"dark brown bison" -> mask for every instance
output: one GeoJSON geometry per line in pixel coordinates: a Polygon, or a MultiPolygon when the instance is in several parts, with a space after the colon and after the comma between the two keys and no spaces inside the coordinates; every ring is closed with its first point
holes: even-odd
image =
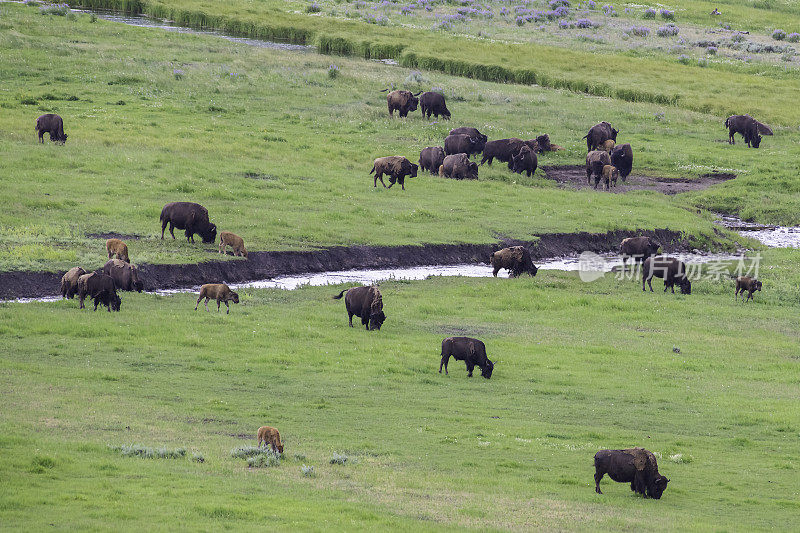
{"type": "Polygon", "coordinates": [[[84,303],[85,298],[88,296],[94,300],[94,310],[96,311],[99,304],[105,305],[110,313],[112,311],[119,311],[121,307],[121,301],[116,292],[116,287],[113,279],[101,271],[97,271],[80,276],[78,283],[78,294],[80,301],[80,309],[85,308],[84,303]]]}
{"type": "Polygon", "coordinates": [[[734,134],[737,133],[741,134],[749,147],[758,148],[762,139],[759,133],[759,122],[748,115],[734,115],[727,118],[725,122],[725,127],[729,129],[729,144],[735,144],[734,134]]]}
{"type": "Polygon", "coordinates": [[[611,159],[611,164],[619,170],[620,177],[624,182],[632,170],[633,160],[633,154],[631,146],[628,142],[623,144],[618,145],[613,148],[610,155],[611,159]]]}
{"type": "Polygon", "coordinates": [[[370,174],[374,174],[374,187],[379,179],[385,188],[391,188],[395,182],[399,182],[404,191],[404,180],[406,176],[413,177],[417,177],[418,165],[411,163],[407,158],[400,156],[386,156],[374,160],[374,164],[370,174]],[[390,185],[387,187],[383,180],[383,174],[389,175],[390,185]]]}
{"type": "Polygon", "coordinates": [[[442,94],[435,92],[425,92],[419,97],[419,102],[423,116],[429,119],[432,114],[438,119],[439,115],[448,120],[451,118],[451,112],[447,109],[444,96],[442,94]]]}
{"type": "Polygon", "coordinates": [[[483,142],[485,144],[488,139],[488,137],[475,128],[471,127],[461,127],[450,130],[449,135],[455,135],[464,134],[468,135],[473,138],[483,142]]]}
{"type": "Polygon", "coordinates": [[[592,177],[594,177],[594,188],[596,188],[600,182],[604,166],[611,165],[611,160],[608,152],[601,150],[596,150],[588,153],[586,157],[586,167],[587,183],[591,184],[592,177]]]}
{"type": "Polygon", "coordinates": [[[754,291],[762,291],[762,282],[754,278],[751,278],[747,276],[740,276],[735,279],[736,283],[735,298],[741,293],[743,300],[748,301],[752,299],[754,300],[753,295],[754,291]],[[747,296],[745,300],[745,293],[747,293],[747,296]]]}
{"type": "Polygon", "coordinates": [[[226,314],[229,314],[229,302],[239,304],[239,296],[237,292],[232,291],[228,285],[223,283],[219,283],[215,284],[205,284],[201,286],[200,292],[196,304],[195,310],[197,310],[200,301],[205,298],[204,304],[207,311],[209,311],[207,304],[209,300],[216,300],[218,305],[218,311],[219,313],[221,303],[225,303],[226,307],[226,314]]]}
{"type": "Polygon", "coordinates": [[[56,114],[44,114],[37,118],[35,129],[37,131],[40,142],[44,143],[43,136],[45,132],[49,133],[50,140],[54,142],[65,143],[68,135],[64,134],[62,118],[56,114]]]}
{"type": "Polygon", "coordinates": [[[607,140],[611,140],[616,141],[619,131],[613,128],[610,123],[603,121],[592,127],[584,138],[587,142],[587,151],[590,152],[594,150],[597,150],[600,145],[607,140]]]}
{"type": "Polygon", "coordinates": [[[465,134],[458,134],[456,135],[450,135],[445,139],[444,150],[446,155],[451,155],[461,153],[469,155],[475,154],[479,154],[484,150],[485,142],[477,138],[475,138],[465,134]]]}
{"type": "Polygon", "coordinates": [[[640,236],[625,239],[621,242],[619,250],[620,255],[623,262],[623,273],[626,269],[627,259],[633,259],[634,264],[641,263],[651,256],[656,255],[661,245],[659,242],[646,236],[640,236]]]}
{"type": "Polygon", "coordinates": [[[437,174],[439,169],[443,162],[446,154],[443,148],[437,146],[435,147],[426,147],[420,152],[419,165],[420,169],[424,171],[427,170],[432,174],[437,174]]]}
{"type": "Polygon", "coordinates": [[[448,363],[451,356],[456,360],[461,360],[465,361],[468,372],[468,377],[472,377],[474,368],[476,366],[480,367],[482,376],[487,379],[491,378],[494,364],[487,358],[485,346],[483,342],[477,339],[466,337],[447,337],[442,342],[441,357],[439,373],[441,373],[443,366],[447,375],[448,373],[448,363]]]}
{"type": "Polygon", "coordinates": [[[526,172],[528,177],[531,177],[537,168],[538,160],[535,151],[527,145],[523,145],[517,153],[512,156],[511,165],[511,170],[517,173],[526,172]]]}
{"type": "Polygon", "coordinates": [[[374,286],[363,286],[343,290],[333,299],[341,299],[346,292],[345,299],[346,308],[349,318],[349,325],[353,328],[352,319],[354,315],[360,317],[367,330],[379,330],[386,319],[387,318],[383,311],[383,307],[382,296],[378,288],[374,286]]]}
{"type": "Polygon", "coordinates": [[[651,256],[646,259],[643,264],[642,275],[642,290],[645,291],[645,283],[647,283],[652,293],[652,277],[664,278],[664,293],[670,288],[674,295],[674,285],[677,283],[680,287],[682,294],[691,294],[691,283],[688,277],[686,265],[681,261],[674,258],[663,256],[651,256]]]}
{"type": "Polygon", "coordinates": [[[164,231],[168,224],[170,233],[174,239],[174,228],[184,229],[187,241],[194,242],[193,234],[200,235],[204,243],[212,243],[216,241],[217,229],[216,224],[210,223],[207,209],[200,204],[189,202],[172,202],[165,205],[161,212],[160,219],[162,226],[162,241],[164,237],[164,231]]]}
{"type": "Polygon", "coordinates": [[[119,259],[111,259],[103,266],[103,272],[114,280],[115,286],[117,289],[125,291],[133,291],[142,292],[143,288],[143,284],[138,275],[138,269],[136,266],[119,259]]]}
{"type": "Polygon", "coordinates": [[[526,272],[535,277],[539,269],[533,263],[530,253],[524,246],[515,246],[502,249],[493,253],[489,259],[493,267],[493,276],[496,276],[500,269],[504,268],[508,270],[510,277],[517,277],[526,272]]]}
{"type": "Polygon", "coordinates": [[[396,90],[388,93],[387,96],[387,104],[390,117],[393,117],[393,113],[396,109],[402,118],[406,117],[408,113],[416,110],[419,102],[417,97],[420,93],[413,94],[409,91],[405,90],[396,90]]]}
{"type": "Polygon", "coordinates": [[[527,145],[535,151],[538,149],[538,144],[535,139],[524,141],[518,138],[510,138],[486,142],[483,151],[483,156],[480,164],[482,165],[487,162],[490,166],[494,158],[504,162],[508,162],[510,167],[511,160],[514,154],[518,152],[523,145],[527,145]]]}
{"type": "Polygon", "coordinates": [[[655,454],[643,448],[633,448],[621,450],[601,450],[595,454],[594,458],[596,490],[597,494],[602,494],[599,484],[604,475],[608,474],[611,479],[617,482],[630,483],[631,490],[647,498],[660,499],[670,480],[659,473],[655,454]]]}
{"type": "Polygon", "coordinates": [[[85,270],[80,267],[74,267],[63,275],[61,282],[61,288],[62,298],[71,299],[78,293],[78,281],[80,277],[86,274],[85,270]]]}
{"type": "Polygon", "coordinates": [[[549,151],[558,151],[563,150],[563,147],[552,143],[550,139],[548,134],[544,134],[536,137],[538,148],[537,152],[539,153],[549,151]]]}
{"type": "Polygon", "coordinates": [[[459,153],[460,154],[449,155],[445,157],[442,164],[439,169],[439,176],[459,180],[466,179],[478,180],[478,165],[474,162],[470,161],[467,154],[459,153]]]}

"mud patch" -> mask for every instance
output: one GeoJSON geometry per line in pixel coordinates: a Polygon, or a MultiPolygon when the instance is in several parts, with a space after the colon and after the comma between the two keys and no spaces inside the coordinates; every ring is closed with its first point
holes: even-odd
{"type": "Polygon", "coordinates": [[[262,180],[274,180],[278,178],[271,174],[260,173],[256,172],[245,172],[241,175],[247,179],[262,180]]]}
{"type": "Polygon", "coordinates": [[[143,236],[135,234],[128,234],[113,232],[108,232],[106,233],[87,233],[86,237],[93,239],[102,239],[106,240],[108,239],[115,238],[123,240],[139,240],[143,238],[143,236]]]}
{"type": "MultiPolygon", "coordinates": [[[[633,173],[628,176],[626,181],[619,180],[616,187],[611,188],[611,193],[623,193],[638,190],[654,191],[669,195],[698,190],[702,190],[722,182],[735,178],[736,174],[728,173],[707,173],[694,178],[668,178],[649,176],[633,173]]],[[[562,188],[583,189],[592,189],[595,185],[587,183],[585,165],[565,165],[561,166],[541,166],[546,178],[558,182],[562,188]]],[[[602,184],[598,186],[598,192],[606,192],[601,190],[602,184]]]]}

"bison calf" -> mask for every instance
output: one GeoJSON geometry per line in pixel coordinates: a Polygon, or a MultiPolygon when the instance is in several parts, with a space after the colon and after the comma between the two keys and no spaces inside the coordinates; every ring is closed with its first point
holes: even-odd
{"type": "Polygon", "coordinates": [[[753,295],[754,291],[762,291],[762,282],[754,278],[751,278],[747,276],[740,276],[736,278],[735,299],[741,293],[743,300],[748,301],[752,299],[754,300],[753,295]],[[747,292],[746,300],[745,297],[745,292],[747,292]]]}
{"type": "Polygon", "coordinates": [[[596,189],[601,179],[604,166],[611,165],[611,159],[608,152],[601,150],[596,150],[588,153],[586,157],[586,167],[587,183],[591,184],[592,177],[594,177],[594,188],[596,189]]]}
{"type": "Polygon", "coordinates": [[[470,161],[468,155],[464,153],[449,155],[445,157],[439,169],[439,176],[459,180],[468,179],[478,180],[478,165],[474,162],[470,161]]]}
{"type": "Polygon", "coordinates": [[[284,449],[279,432],[276,428],[268,426],[263,426],[258,429],[257,435],[258,441],[258,447],[261,447],[262,441],[264,444],[265,449],[269,443],[273,452],[283,453],[284,449]]]}
{"type": "Polygon", "coordinates": [[[611,479],[617,482],[630,483],[631,490],[646,497],[660,499],[667,486],[669,479],[659,474],[656,459],[653,453],[643,448],[633,448],[621,450],[602,450],[596,453],[594,457],[596,492],[602,494],[599,484],[604,475],[608,474],[611,479]]]}
{"type": "Polygon", "coordinates": [[[106,241],[106,247],[109,260],[115,257],[127,263],[130,263],[127,245],[122,240],[115,238],[111,238],[106,241]]]}
{"type": "Polygon", "coordinates": [[[377,287],[371,286],[363,286],[343,290],[332,299],[341,299],[346,292],[345,301],[346,309],[348,314],[350,327],[353,327],[352,319],[354,315],[360,317],[367,330],[379,330],[386,319],[383,309],[382,295],[377,287]]]}
{"type": "Polygon", "coordinates": [[[205,307],[208,312],[207,304],[210,299],[216,299],[218,306],[218,313],[220,309],[220,304],[224,302],[226,306],[226,314],[229,314],[229,302],[231,301],[237,304],[239,303],[239,298],[238,293],[234,292],[224,283],[218,284],[206,284],[201,286],[200,292],[195,309],[196,311],[200,301],[205,297],[205,307]]]}
{"type": "Polygon", "coordinates": [[[477,365],[481,370],[482,376],[487,379],[491,378],[494,364],[487,358],[485,346],[483,342],[477,339],[468,337],[447,337],[442,342],[441,359],[439,372],[440,374],[443,366],[447,375],[449,373],[447,368],[450,357],[452,357],[456,360],[461,360],[465,361],[468,372],[468,377],[472,377],[474,368],[477,365]]]}
{"type": "Polygon", "coordinates": [[[619,176],[619,172],[617,168],[612,165],[604,165],[602,172],[602,180],[604,184],[604,188],[609,191],[612,183],[616,187],[619,176]]]}
{"type": "Polygon", "coordinates": [[[219,254],[225,254],[226,246],[231,246],[232,249],[235,256],[242,256],[246,258],[248,255],[242,238],[237,235],[227,231],[220,232],[220,237],[219,254]]]}

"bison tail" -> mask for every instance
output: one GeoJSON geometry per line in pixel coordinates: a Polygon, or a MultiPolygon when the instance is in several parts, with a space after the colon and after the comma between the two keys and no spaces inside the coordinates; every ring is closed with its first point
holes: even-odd
{"type": "Polygon", "coordinates": [[[369,173],[369,174],[373,174],[376,171],[375,164],[372,169],[369,173]]]}
{"type": "Polygon", "coordinates": [[[725,124],[725,128],[729,128],[729,125],[730,117],[728,118],[726,118],[725,124]]]}
{"type": "Polygon", "coordinates": [[[348,289],[343,289],[338,295],[334,296],[333,295],[333,299],[341,299],[344,294],[348,289]]]}

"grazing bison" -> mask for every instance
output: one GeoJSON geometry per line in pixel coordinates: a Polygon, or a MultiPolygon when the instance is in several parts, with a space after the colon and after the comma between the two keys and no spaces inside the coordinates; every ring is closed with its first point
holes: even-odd
{"type": "Polygon", "coordinates": [[[460,154],[449,155],[445,157],[442,164],[439,169],[439,176],[449,178],[460,180],[463,179],[478,179],[478,165],[474,162],[470,161],[467,154],[459,153],[460,154]]]}
{"type": "Polygon", "coordinates": [[[530,253],[524,246],[514,246],[505,248],[495,252],[491,255],[490,260],[493,267],[493,276],[496,276],[500,269],[504,268],[508,270],[510,277],[517,277],[526,272],[535,277],[539,269],[533,263],[530,253]]]}
{"type": "Polygon", "coordinates": [[[426,147],[421,151],[419,161],[419,166],[423,171],[427,170],[432,174],[437,174],[438,171],[444,160],[446,154],[443,148],[437,146],[435,147],[426,147]]]}
{"type": "Polygon", "coordinates": [[[109,259],[115,257],[127,263],[130,263],[128,252],[128,248],[126,244],[119,239],[111,238],[106,241],[106,247],[109,259]]]}
{"type": "Polygon", "coordinates": [[[483,156],[480,164],[482,165],[486,162],[491,165],[494,157],[501,161],[510,163],[513,155],[517,153],[523,145],[527,145],[535,151],[538,149],[538,144],[535,139],[526,141],[518,138],[510,138],[486,142],[483,151],[483,156]]]}
{"type": "Polygon", "coordinates": [[[587,183],[591,184],[592,177],[594,177],[594,188],[596,189],[601,179],[604,166],[611,165],[611,160],[608,152],[601,150],[596,150],[588,153],[586,157],[586,167],[587,183]]]}
{"type": "Polygon", "coordinates": [[[625,272],[627,260],[632,257],[634,264],[641,263],[651,256],[656,255],[661,246],[659,242],[646,236],[627,238],[622,241],[620,245],[619,252],[623,262],[623,272],[625,272]]]}
{"type": "Polygon", "coordinates": [[[413,94],[409,91],[405,90],[396,90],[388,93],[387,98],[388,112],[389,110],[390,117],[393,117],[393,112],[397,110],[401,118],[405,118],[409,112],[416,111],[419,101],[417,97],[420,93],[413,94]]]}
{"type": "Polygon", "coordinates": [[[49,133],[50,139],[51,141],[63,144],[66,142],[67,136],[64,132],[63,127],[63,120],[58,114],[44,114],[37,118],[35,129],[37,131],[40,142],[44,143],[43,136],[45,132],[49,133]]]}
{"type": "Polygon", "coordinates": [[[243,239],[237,235],[227,231],[220,232],[220,237],[219,254],[225,254],[226,246],[230,246],[233,250],[234,256],[242,256],[246,258],[248,256],[246,248],[245,248],[243,239]]]}
{"type": "Polygon", "coordinates": [[[754,291],[762,291],[762,282],[754,278],[751,278],[747,276],[740,276],[735,279],[736,283],[735,298],[741,293],[742,297],[745,301],[754,300],[753,295],[754,291]],[[745,300],[745,292],[747,292],[747,296],[745,300]]]}
{"type": "Polygon", "coordinates": [[[759,122],[748,115],[734,115],[727,118],[725,122],[725,127],[729,129],[729,144],[735,144],[734,134],[737,133],[741,134],[749,147],[758,148],[761,141],[761,136],[759,133],[759,122]]]}
{"type": "Polygon", "coordinates": [[[62,298],[71,299],[78,293],[78,279],[86,273],[84,269],[80,267],[73,267],[64,274],[61,281],[61,288],[62,298]]]}
{"type": "Polygon", "coordinates": [[[590,152],[599,148],[601,144],[608,140],[616,141],[619,131],[613,128],[610,123],[603,121],[592,127],[584,138],[587,142],[587,151],[590,152]]]}
{"type": "Polygon", "coordinates": [[[374,187],[376,187],[378,178],[385,188],[391,188],[396,181],[400,183],[403,191],[404,189],[404,181],[406,174],[410,177],[417,177],[418,165],[411,163],[407,158],[400,156],[388,156],[375,159],[373,167],[369,174],[374,174],[374,187]],[[390,185],[387,187],[383,180],[383,174],[389,175],[390,185]]]}
{"type": "Polygon", "coordinates": [[[664,256],[651,256],[644,261],[642,272],[643,272],[642,283],[643,291],[645,291],[645,283],[647,283],[652,293],[652,280],[653,276],[659,277],[664,279],[664,293],[670,288],[674,295],[674,285],[677,283],[680,287],[682,294],[691,294],[691,283],[688,278],[686,265],[681,261],[677,259],[664,256]]]}
{"type": "Polygon", "coordinates": [[[633,160],[633,154],[631,146],[628,142],[623,144],[618,145],[613,148],[610,155],[611,159],[611,164],[616,167],[619,171],[621,178],[624,182],[632,170],[633,160]]]}
{"type": "Polygon", "coordinates": [[[602,494],[599,484],[604,475],[608,474],[611,479],[617,482],[630,483],[631,490],[647,498],[660,499],[670,480],[659,473],[656,459],[653,453],[643,448],[637,448],[618,450],[601,450],[595,454],[594,458],[596,490],[597,494],[602,494]]]}
{"type": "Polygon", "coordinates": [[[475,154],[479,154],[484,150],[485,142],[478,138],[472,137],[466,134],[458,134],[456,135],[450,135],[445,139],[444,150],[446,155],[451,155],[461,153],[469,155],[475,154]]]}
{"type": "Polygon", "coordinates": [[[604,184],[604,188],[609,191],[612,183],[616,187],[619,176],[619,172],[617,168],[612,165],[604,165],[602,172],[602,180],[604,184]]]}
{"type": "Polygon", "coordinates": [[[142,292],[143,288],[143,284],[138,277],[138,268],[134,265],[125,262],[119,259],[111,259],[103,266],[103,272],[114,280],[115,286],[117,289],[125,291],[133,291],[142,292]]]}
{"type": "Polygon", "coordinates": [[[456,360],[461,360],[465,361],[468,372],[468,377],[472,377],[474,368],[476,366],[480,367],[482,376],[487,379],[491,378],[494,364],[487,358],[485,346],[483,342],[477,339],[466,337],[447,337],[442,342],[441,359],[439,373],[441,373],[443,366],[447,375],[448,373],[448,363],[451,356],[456,360]]]}
{"type": "Polygon", "coordinates": [[[343,290],[333,299],[341,299],[346,292],[345,299],[346,308],[349,318],[349,325],[353,328],[352,319],[354,315],[360,317],[367,330],[380,330],[383,323],[387,318],[383,311],[383,307],[382,296],[378,288],[374,286],[362,286],[343,290]]]}
{"type": "Polygon", "coordinates": [[[448,120],[451,118],[451,112],[447,109],[444,96],[442,94],[435,92],[425,92],[419,97],[419,102],[423,116],[429,119],[432,114],[438,119],[439,115],[448,120]]]}
{"type": "Polygon", "coordinates": [[[208,312],[208,301],[212,299],[216,300],[218,305],[218,311],[219,313],[221,303],[225,302],[226,308],[226,314],[229,314],[229,302],[231,301],[237,304],[239,303],[239,294],[231,290],[229,286],[223,283],[217,284],[205,284],[201,286],[200,292],[196,304],[195,310],[197,310],[200,301],[205,298],[204,306],[208,312]]]}
{"type": "Polygon", "coordinates": [[[283,453],[284,449],[279,432],[276,428],[268,426],[263,426],[258,429],[257,435],[258,441],[258,447],[261,447],[263,441],[265,449],[269,444],[271,447],[273,452],[283,453]]]}
{"type": "Polygon", "coordinates": [[[512,160],[510,162],[512,171],[519,173],[526,172],[528,177],[531,177],[537,168],[538,160],[536,154],[536,152],[527,145],[523,145],[517,153],[512,156],[512,160]]]}
{"type": "Polygon", "coordinates": [[[187,241],[194,242],[194,234],[200,235],[204,243],[212,243],[216,241],[217,229],[216,224],[210,223],[207,209],[200,204],[189,202],[172,202],[165,205],[161,212],[160,219],[162,226],[162,239],[163,241],[165,229],[169,223],[169,230],[174,240],[174,228],[184,229],[187,241]]]}
{"type": "Polygon", "coordinates": [[[483,142],[485,144],[488,139],[488,137],[475,128],[471,127],[461,127],[450,130],[449,135],[455,135],[464,134],[468,135],[473,138],[483,142]]]}
{"type": "Polygon", "coordinates": [[[78,294],[80,301],[80,308],[85,309],[84,300],[88,296],[94,300],[94,311],[96,311],[99,304],[105,305],[110,313],[112,311],[119,311],[121,307],[121,301],[116,292],[116,287],[113,278],[105,274],[101,271],[97,271],[80,276],[78,280],[78,294]]]}

